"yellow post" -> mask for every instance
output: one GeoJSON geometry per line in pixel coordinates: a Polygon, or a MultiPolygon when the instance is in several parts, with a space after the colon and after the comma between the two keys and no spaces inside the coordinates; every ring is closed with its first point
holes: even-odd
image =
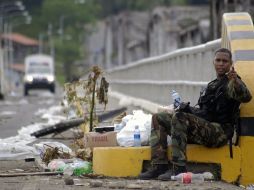
{"type": "MultiPolygon", "coordinates": [[[[253,79],[254,67],[254,34],[252,20],[248,13],[227,13],[223,15],[222,31],[222,46],[231,49],[236,70],[239,74],[248,87],[254,97],[254,77],[253,79]]],[[[254,182],[254,159],[253,161],[254,153],[253,149],[254,145],[254,98],[253,98],[251,102],[241,105],[241,129],[240,140],[239,144],[241,151],[241,169],[240,184],[244,185],[253,184],[254,182]]]]}

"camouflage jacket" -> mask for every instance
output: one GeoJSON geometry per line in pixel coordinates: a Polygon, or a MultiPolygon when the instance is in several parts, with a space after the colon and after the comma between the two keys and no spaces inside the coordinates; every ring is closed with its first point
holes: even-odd
{"type": "Polygon", "coordinates": [[[236,80],[229,80],[226,76],[221,79],[216,79],[212,81],[208,84],[206,89],[199,99],[198,104],[200,108],[195,110],[194,114],[212,122],[217,122],[222,124],[229,123],[233,123],[235,119],[235,112],[239,110],[239,105],[243,102],[245,103],[250,101],[252,97],[249,91],[246,86],[240,78],[239,76],[236,80]]]}

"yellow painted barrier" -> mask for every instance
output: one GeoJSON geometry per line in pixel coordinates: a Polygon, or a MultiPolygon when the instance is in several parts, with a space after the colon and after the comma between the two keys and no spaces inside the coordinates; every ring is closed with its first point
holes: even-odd
{"type": "MultiPolygon", "coordinates": [[[[151,151],[150,147],[146,146],[147,147],[100,147],[94,148],[93,161],[93,169],[95,174],[101,174],[106,176],[117,177],[135,177],[139,175],[142,169],[142,165],[144,160],[151,160],[151,151]]],[[[197,145],[187,145],[187,153],[188,161],[195,162],[209,163],[213,163],[220,164],[221,168],[221,175],[222,179],[228,182],[236,182],[240,175],[241,151],[238,146],[234,146],[233,149],[234,158],[231,160],[229,153],[229,147],[225,146],[220,148],[207,148],[203,146],[197,145]]],[[[168,152],[168,157],[171,158],[171,151],[170,146],[168,152]]]]}
{"type": "Polygon", "coordinates": [[[150,147],[98,147],[93,149],[93,170],[95,174],[101,174],[106,176],[117,177],[134,177],[139,175],[142,169],[143,161],[146,160],[150,160],[151,156],[151,152],[150,147]]]}
{"type": "MultiPolygon", "coordinates": [[[[254,71],[254,32],[253,23],[251,17],[248,13],[227,13],[223,15],[222,28],[222,46],[231,49],[233,55],[235,67],[236,70],[239,74],[248,87],[254,97],[254,81],[253,75],[254,71]]],[[[244,129],[245,132],[241,134],[239,146],[241,150],[241,169],[240,184],[246,185],[254,183],[254,163],[253,159],[254,135],[253,130],[254,126],[254,98],[249,103],[241,105],[241,121],[242,132],[244,129]]]]}

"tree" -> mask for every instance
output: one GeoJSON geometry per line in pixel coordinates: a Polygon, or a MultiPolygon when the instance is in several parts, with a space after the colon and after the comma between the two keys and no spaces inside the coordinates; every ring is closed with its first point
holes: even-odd
{"type": "MultiPolygon", "coordinates": [[[[22,26],[18,28],[18,31],[32,37],[37,38],[39,37],[39,35],[43,37],[44,44],[50,45],[50,40],[53,40],[56,54],[57,67],[56,74],[62,74],[66,75],[65,79],[70,79],[71,75],[71,67],[73,62],[82,58],[82,54],[80,49],[83,43],[81,36],[85,33],[84,29],[84,25],[94,21],[96,17],[96,13],[98,12],[99,6],[91,0],[88,0],[80,4],[83,1],[63,0],[39,0],[40,4],[36,4],[33,0],[24,0],[25,3],[31,11],[33,18],[32,24],[28,27],[22,26]],[[63,70],[59,70],[59,68],[64,68],[63,70]]],[[[43,53],[50,54],[49,48],[45,48],[43,53]]]]}

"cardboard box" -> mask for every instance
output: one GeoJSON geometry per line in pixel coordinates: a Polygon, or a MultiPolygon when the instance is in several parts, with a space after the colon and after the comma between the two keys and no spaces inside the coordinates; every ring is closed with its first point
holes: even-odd
{"type": "Polygon", "coordinates": [[[98,147],[107,147],[118,146],[116,136],[117,132],[111,131],[113,132],[106,132],[102,133],[94,132],[85,133],[84,137],[84,141],[85,147],[91,147],[89,148],[98,147]]]}

